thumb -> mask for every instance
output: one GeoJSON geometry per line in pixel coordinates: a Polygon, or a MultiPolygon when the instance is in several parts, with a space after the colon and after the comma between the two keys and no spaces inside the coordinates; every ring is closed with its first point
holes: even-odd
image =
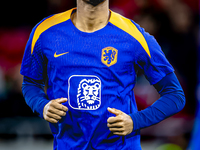
{"type": "Polygon", "coordinates": [[[61,99],[57,99],[56,101],[61,104],[67,102],[68,99],[66,98],[59,98],[61,99]]]}
{"type": "Polygon", "coordinates": [[[123,113],[123,112],[117,109],[108,107],[107,110],[111,113],[116,115],[117,116],[123,113]]]}

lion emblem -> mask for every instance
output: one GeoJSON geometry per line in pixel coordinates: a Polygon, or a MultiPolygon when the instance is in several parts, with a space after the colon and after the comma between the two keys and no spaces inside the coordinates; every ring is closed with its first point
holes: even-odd
{"type": "Polygon", "coordinates": [[[118,50],[112,47],[107,47],[103,49],[102,50],[102,54],[101,59],[102,63],[109,67],[117,63],[118,54],[118,50]]]}
{"type": "Polygon", "coordinates": [[[107,50],[104,50],[105,55],[104,53],[103,57],[104,55],[104,61],[107,61],[107,64],[110,65],[112,61],[114,61],[116,53],[116,51],[110,50],[107,52],[107,50]]]}
{"type": "Polygon", "coordinates": [[[81,80],[78,88],[77,101],[79,109],[83,108],[84,109],[91,110],[95,110],[99,108],[101,103],[100,96],[101,83],[100,80],[96,79],[84,79],[82,80],[81,80]]]}

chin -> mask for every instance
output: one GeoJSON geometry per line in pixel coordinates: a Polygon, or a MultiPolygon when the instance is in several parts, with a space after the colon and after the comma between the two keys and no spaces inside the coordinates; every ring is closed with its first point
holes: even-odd
{"type": "Polygon", "coordinates": [[[105,1],[107,0],[82,0],[88,4],[95,6],[96,6],[105,1]]]}

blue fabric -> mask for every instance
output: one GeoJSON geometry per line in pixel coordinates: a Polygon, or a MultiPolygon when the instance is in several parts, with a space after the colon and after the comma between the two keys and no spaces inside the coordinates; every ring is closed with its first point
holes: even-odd
{"type": "MultiPolygon", "coordinates": [[[[143,70],[146,77],[151,84],[156,84],[168,74],[175,71],[167,60],[156,40],[135,23],[132,21],[131,25],[137,28],[146,41],[150,51],[151,57],[147,54],[140,42],[128,33],[114,25],[110,22],[102,29],[92,33],[88,33],[82,32],[75,27],[70,19],[55,25],[49,28],[42,33],[37,40],[32,55],[31,52],[32,40],[38,27],[45,19],[33,29],[26,47],[21,68],[21,74],[35,81],[39,81],[42,86],[39,86],[35,83],[25,83],[23,87],[23,92],[28,105],[42,117],[43,109],[47,101],[63,97],[68,98],[67,102],[62,104],[69,108],[67,115],[57,124],[49,124],[54,137],[54,150],[71,149],[83,149],[87,150],[94,149],[128,149],[141,150],[140,139],[140,132],[136,130],[126,137],[113,135],[109,130],[107,126],[107,119],[114,115],[107,111],[107,107],[116,108],[128,114],[136,114],[138,112],[133,90],[136,82],[136,74],[138,66],[143,70]],[[48,82],[47,95],[46,99],[42,88],[43,84],[46,79],[48,82]],[[57,57],[54,56],[66,53],[67,54],[57,57]],[[36,84],[35,89],[33,84],[36,84]]],[[[139,121],[134,121],[135,125],[139,121]]],[[[162,115],[157,117],[163,118],[162,115]]]]}
{"type": "Polygon", "coordinates": [[[143,110],[136,113],[130,114],[134,123],[134,130],[136,130],[144,128],[155,124],[177,113],[182,110],[185,105],[186,101],[185,98],[184,93],[180,84],[174,73],[169,73],[171,74],[166,75],[163,79],[156,84],[154,86],[160,94],[161,98],[158,100],[151,106],[143,110]]]}
{"type": "MultiPolygon", "coordinates": [[[[196,109],[195,120],[192,135],[191,133],[191,137],[189,147],[188,149],[191,150],[199,150],[200,148],[200,141],[199,143],[200,139],[199,141],[200,137],[200,44],[199,42],[198,49],[198,72],[197,74],[198,80],[196,93],[197,97],[196,102],[197,100],[196,105],[196,109]]],[[[200,29],[200,24],[199,27],[200,29]]]]}
{"type": "MultiPolygon", "coordinates": [[[[151,58],[147,57],[147,55],[141,50],[136,52],[135,55],[136,59],[135,60],[136,67],[137,66],[143,70],[145,76],[150,83],[151,85],[155,84],[168,74],[174,71],[174,70],[166,58],[165,55],[161,49],[161,48],[154,37],[148,33],[142,28],[139,25],[132,21],[143,35],[147,42],[150,50],[151,58]]],[[[139,47],[138,48],[139,50],[139,47]]]]}
{"type": "Polygon", "coordinates": [[[199,135],[200,137],[200,102],[197,102],[196,113],[194,125],[192,134],[191,139],[189,146],[189,148],[187,149],[192,150],[199,150],[200,148],[199,135]]]}
{"type": "Polygon", "coordinates": [[[34,113],[38,114],[42,119],[43,117],[43,111],[44,107],[49,101],[46,94],[45,95],[44,88],[44,81],[42,80],[35,80],[25,76],[24,75],[22,87],[22,92],[25,98],[25,100],[28,106],[32,109],[34,113]]]}

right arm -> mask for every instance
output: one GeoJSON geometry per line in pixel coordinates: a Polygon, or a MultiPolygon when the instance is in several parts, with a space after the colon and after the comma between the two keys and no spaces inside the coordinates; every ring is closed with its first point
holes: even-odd
{"type": "Polygon", "coordinates": [[[32,109],[34,113],[38,114],[41,118],[43,118],[47,121],[53,123],[57,123],[64,115],[65,117],[67,110],[69,109],[65,106],[61,104],[67,101],[67,99],[66,98],[62,98],[54,100],[49,101],[44,91],[44,81],[40,80],[35,80],[24,75],[22,87],[22,92],[26,102],[28,106],[32,109]]]}
{"type": "Polygon", "coordinates": [[[43,20],[41,22],[36,25],[33,29],[31,33],[25,49],[24,56],[22,61],[20,73],[24,76],[22,87],[22,92],[24,96],[26,102],[31,109],[42,118],[52,123],[57,123],[61,118],[61,117],[65,115],[68,108],[62,105],[62,103],[67,101],[67,99],[62,99],[64,98],[49,101],[47,96],[44,91],[44,85],[47,74],[47,63],[48,61],[45,54],[44,55],[42,44],[43,40],[39,36],[37,40],[38,41],[33,42],[33,38],[35,35],[36,30],[38,26],[43,20]]]}

